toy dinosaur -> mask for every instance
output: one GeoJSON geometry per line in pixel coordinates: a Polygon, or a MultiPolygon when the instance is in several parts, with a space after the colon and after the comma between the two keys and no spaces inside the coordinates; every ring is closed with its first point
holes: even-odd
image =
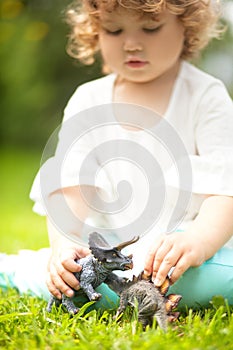
{"type": "Polygon", "coordinates": [[[128,305],[138,309],[138,321],[141,322],[144,330],[147,325],[151,326],[155,317],[158,324],[165,332],[167,328],[167,323],[177,320],[180,312],[172,312],[177,306],[182,297],[181,295],[170,294],[166,296],[170,285],[170,281],[168,276],[162,286],[158,288],[154,285],[150,278],[145,276],[142,272],[138,277],[134,277],[132,281],[128,280],[127,282],[124,280],[116,282],[112,281],[109,283],[109,287],[113,289],[120,297],[120,304],[115,317],[117,319],[125,310],[128,305]]]}
{"type": "MultiPolygon", "coordinates": [[[[126,256],[120,251],[127,246],[137,241],[140,237],[136,237],[129,241],[120,244],[114,247],[110,246],[106,240],[97,232],[94,232],[89,235],[89,247],[92,254],[75,261],[82,266],[82,270],[78,273],[74,273],[75,277],[79,280],[80,286],[80,290],[74,292],[76,297],[79,294],[86,294],[86,295],[90,301],[95,301],[100,299],[102,295],[94,290],[94,289],[104,282],[108,284],[111,283],[115,285],[122,284],[124,279],[119,277],[111,271],[116,270],[125,270],[132,269],[133,266],[132,255],[126,256]]],[[[72,316],[80,310],[75,305],[72,299],[62,294],[62,299],[60,300],[53,296],[51,296],[47,306],[47,311],[50,312],[54,303],[57,305],[62,304],[72,316]]]]}

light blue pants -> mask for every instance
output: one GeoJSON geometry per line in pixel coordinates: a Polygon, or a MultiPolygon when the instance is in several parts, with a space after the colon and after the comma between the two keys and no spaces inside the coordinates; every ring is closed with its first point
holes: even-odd
{"type": "MultiPolygon", "coordinates": [[[[188,269],[178,281],[169,288],[169,293],[181,294],[183,298],[180,303],[180,307],[185,306],[193,308],[208,307],[209,303],[213,296],[220,295],[226,299],[230,305],[233,305],[233,249],[225,247],[217,252],[214,256],[199,267],[188,269]]],[[[20,293],[28,292],[33,295],[41,297],[48,300],[49,296],[45,281],[47,264],[50,253],[50,249],[43,249],[38,251],[25,250],[16,255],[12,255],[0,254],[0,287],[4,289],[10,287],[17,288],[20,293]]],[[[102,299],[95,304],[95,308],[111,309],[118,306],[119,298],[107,285],[103,284],[96,289],[102,294],[102,299]]]]}

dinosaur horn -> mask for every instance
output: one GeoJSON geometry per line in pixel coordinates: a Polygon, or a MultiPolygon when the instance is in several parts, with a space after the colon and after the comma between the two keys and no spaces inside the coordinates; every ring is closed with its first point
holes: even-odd
{"type": "Polygon", "coordinates": [[[138,280],[143,280],[150,281],[151,280],[151,276],[146,275],[143,270],[138,276],[138,280]]]}
{"type": "Polygon", "coordinates": [[[132,244],[138,241],[139,240],[139,236],[137,236],[132,239],[128,241],[121,243],[117,246],[114,248],[120,251],[127,246],[132,244]]]}
{"type": "Polygon", "coordinates": [[[138,278],[134,275],[133,276],[132,282],[134,282],[134,283],[138,282],[138,278]]]}
{"type": "Polygon", "coordinates": [[[166,311],[169,312],[177,307],[179,303],[182,298],[182,296],[180,295],[170,294],[166,299],[165,303],[166,311]]]}
{"type": "Polygon", "coordinates": [[[167,277],[163,283],[159,288],[160,293],[163,295],[165,295],[168,291],[170,285],[170,281],[168,277],[167,277]]]}

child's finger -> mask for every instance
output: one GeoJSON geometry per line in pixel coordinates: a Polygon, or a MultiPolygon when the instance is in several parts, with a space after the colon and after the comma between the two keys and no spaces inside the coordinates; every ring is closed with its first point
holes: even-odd
{"type": "Polygon", "coordinates": [[[179,260],[174,267],[174,268],[170,277],[172,283],[175,283],[181,276],[190,266],[190,262],[186,255],[183,255],[179,260]]]}
{"type": "Polygon", "coordinates": [[[58,299],[61,299],[62,296],[61,293],[56,287],[53,283],[51,279],[49,272],[46,280],[46,284],[48,289],[50,293],[58,299]]]}
{"type": "Polygon", "coordinates": [[[62,262],[62,266],[67,270],[74,273],[74,272],[78,272],[81,271],[82,267],[78,264],[72,259],[68,258],[70,259],[67,259],[63,261],[62,262]]]}
{"type": "MultiPolygon", "coordinates": [[[[52,264],[50,266],[50,272],[51,280],[53,284],[59,291],[69,297],[71,297],[74,295],[74,291],[70,288],[75,288],[70,284],[68,282],[68,285],[66,284],[68,279],[66,275],[66,280],[63,279],[59,273],[58,269],[52,264]]],[[[78,282],[77,280],[72,273],[68,273],[77,281],[72,281],[76,283],[78,282]]],[[[66,274],[62,272],[63,276],[64,275],[66,274]]]]}
{"type": "Polygon", "coordinates": [[[161,286],[168,274],[171,269],[171,268],[175,266],[180,257],[180,252],[175,250],[176,249],[173,249],[169,251],[168,252],[164,257],[158,269],[157,265],[155,260],[155,262],[154,273],[153,271],[152,280],[153,280],[155,285],[157,286],[161,286]]]}
{"type": "Polygon", "coordinates": [[[161,239],[159,240],[153,244],[151,249],[149,250],[145,259],[144,269],[144,273],[149,276],[153,273],[153,269],[155,256],[158,250],[161,246],[163,243],[163,239],[161,239]]]}
{"type": "Polygon", "coordinates": [[[81,258],[86,256],[90,254],[91,252],[89,248],[81,247],[78,248],[79,253],[78,251],[78,256],[81,258]]]}
{"type": "Polygon", "coordinates": [[[52,294],[59,299],[61,299],[61,292],[69,297],[73,296],[74,292],[73,291],[70,287],[66,285],[62,279],[58,274],[55,268],[51,265],[50,267],[50,271],[48,273],[49,275],[47,279],[47,285],[50,292],[52,294]]]}
{"type": "Polygon", "coordinates": [[[162,262],[163,264],[164,259],[168,253],[169,253],[172,248],[172,245],[169,243],[171,242],[164,241],[160,247],[157,250],[154,256],[154,259],[152,269],[152,279],[155,279],[156,276],[161,267],[162,262]]]}
{"type": "MultiPolygon", "coordinates": [[[[63,265],[59,265],[61,266],[57,267],[57,273],[60,278],[61,278],[62,282],[66,284],[73,289],[78,290],[80,289],[79,284],[79,282],[72,272],[69,271],[64,268],[63,265]]],[[[57,283],[55,283],[57,287],[58,287],[57,283]]],[[[55,274],[55,278],[57,278],[56,276],[55,274]]],[[[62,291],[60,288],[59,289],[62,291]]]]}

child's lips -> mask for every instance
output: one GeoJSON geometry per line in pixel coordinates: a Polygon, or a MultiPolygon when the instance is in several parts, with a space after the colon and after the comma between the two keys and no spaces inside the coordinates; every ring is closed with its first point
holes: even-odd
{"type": "Polygon", "coordinates": [[[126,61],[125,63],[128,67],[133,68],[141,68],[145,67],[148,63],[149,62],[136,58],[131,58],[127,60],[126,61]]]}

